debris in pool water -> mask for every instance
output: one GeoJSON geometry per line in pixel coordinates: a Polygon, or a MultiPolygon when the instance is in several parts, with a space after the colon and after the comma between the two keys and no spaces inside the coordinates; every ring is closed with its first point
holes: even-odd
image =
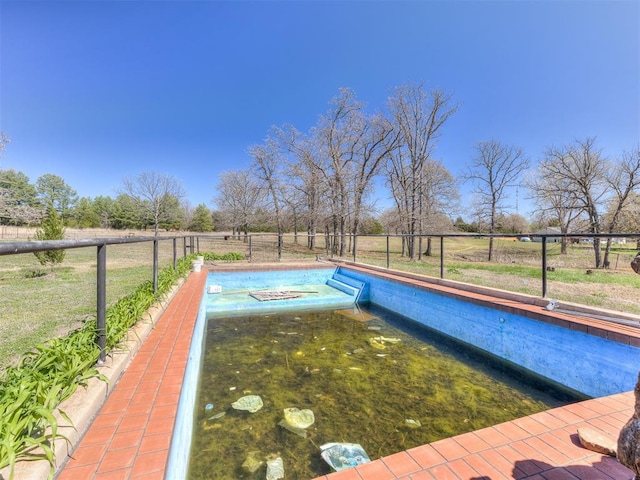
{"type": "Polygon", "coordinates": [[[260,457],[260,451],[250,451],[242,465],[243,470],[249,473],[255,473],[264,463],[260,457]]]}
{"type": "Polygon", "coordinates": [[[307,438],[307,433],[305,429],[299,428],[289,424],[289,423],[284,419],[279,422],[278,421],[278,425],[287,430],[303,438],[307,438]]]}
{"type": "Polygon", "coordinates": [[[208,418],[209,421],[218,419],[224,417],[226,414],[227,413],[223,411],[208,418]]]}
{"type": "Polygon", "coordinates": [[[237,387],[233,386],[234,387],[229,387],[229,390],[232,391],[236,390],[237,387]]]}
{"type": "Polygon", "coordinates": [[[380,331],[381,329],[381,327],[379,326],[368,326],[368,330],[376,331],[380,331]]]}
{"type": "Polygon", "coordinates": [[[207,403],[205,407],[205,413],[209,413],[213,410],[214,406],[212,403],[207,403]]]}
{"type": "Polygon", "coordinates": [[[394,345],[402,340],[399,338],[390,338],[382,336],[372,337],[368,339],[368,343],[373,347],[377,349],[386,349],[388,344],[394,345]]]}
{"type": "Polygon", "coordinates": [[[306,429],[314,423],[315,419],[314,413],[308,409],[304,409],[302,410],[295,407],[284,409],[284,419],[279,422],[278,425],[295,434],[305,438],[307,437],[306,429]]]}
{"type": "Polygon", "coordinates": [[[281,457],[277,457],[277,458],[267,461],[267,467],[266,480],[278,480],[284,478],[284,468],[283,461],[281,457]]]}
{"type": "Polygon", "coordinates": [[[421,427],[421,423],[419,420],[409,419],[405,419],[405,425],[411,428],[419,428],[421,427]]]}
{"type": "Polygon", "coordinates": [[[322,458],[335,470],[338,471],[364,464],[370,462],[370,459],[360,444],[344,443],[328,443],[320,446],[322,458]]]}
{"type": "Polygon", "coordinates": [[[377,337],[373,337],[377,340],[381,342],[386,343],[395,344],[401,342],[401,339],[399,338],[392,338],[381,336],[377,337]]]}
{"type": "Polygon", "coordinates": [[[312,410],[306,409],[301,410],[295,407],[290,408],[284,408],[284,414],[285,420],[290,424],[298,428],[307,428],[313,424],[315,420],[314,414],[312,410]]]}
{"type": "Polygon", "coordinates": [[[255,413],[263,407],[263,401],[259,395],[248,395],[240,398],[235,402],[232,403],[232,407],[237,410],[249,411],[251,413],[255,413]]]}
{"type": "Polygon", "coordinates": [[[376,354],[376,357],[385,357],[388,355],[386,354],[376,354]]]}

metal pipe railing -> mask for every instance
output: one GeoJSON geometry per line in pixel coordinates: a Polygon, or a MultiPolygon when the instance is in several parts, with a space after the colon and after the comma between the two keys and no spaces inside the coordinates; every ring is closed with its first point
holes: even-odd
{"type": "MultiPolygon", "coordinates": [[[[440,238],[440,278],[444,280],[444,238],[512,238],[515,236],[526,236],[535,239],[540,239],[541,247],[541,286],[542,298],[546,298],[548,290],[547,286],[547,244],[549,238],[563,238],[566,240],[573,238],[591,238],[593,242],[608,238],[633,238],[640,239],[640,233],[606,233],[596,234],[584,233],[562,234],[557,233],[539,234],[522,234],[518,235],[510,234],[495,234],[461,233],[441,234],[429,234],[428,237],[440,238]]],[[[409,237],[419,237],[419,234],[411,235],[399,234],[393,235],[388,234],[384,235],[360,235],[367,237],[386,237],[386,259],[387,269],[390,269],[390,252],[389,241],[390,237],[397,237],[403,239],[409,237]]],[[[355,260],[356,253],[352,252],[355,260]]]]}
{"type": "MultiPolygon", "coordinates": [[[[200,252],[200,238],[223,238],[227,240],[228,236],[220,235],[188,235],[190,236],[126,237],[72,240],[54,240],[15,242],[0,242],[0,256],[56,250],[92,247],[97,248],[97,267],[96,280],[97,288],[96,311],[98,334],[97,342],[101,349],[101,360],[104,360],[104,351],[106,339],[106,268],[107,246],[132,243],[153,242],[153,288],[156,293],[158,288],[159,253],[159,241],[172,240],[173,268],[177,268],[177,241],[182,239],[182,253],[184,258],[189,253],[200,252]]],[[[590,238],[594,242],[604,238],[621,237],[631,239],[640,239],[640,233],[574,234],[551,234],[525,234],[530,237],[541,242],[541,290],[543,299],[547,294],[547,246],[549,238],[563,238],[568,240],[574,238],[590,238]]],[[[428,234],[428,237],[440,239],[439,275],[444,280],[445,273],[444,242],[445,238],[500,238],[513,237],[513,234],[444,233],[428,234]]],[[[392,236],[404,240],[409,236],[400,234],[384,234],[382,235],[360,235],[360,237],[384,237],[386,241],[386,269],[391,268],[391,251],[390,240],[392,236]]],[[[248,249],[247,256],[248,261],[255,261],[253,237],[259,238],[270,234],[250,234],[245,240],[248,249]]],[[[325,234],[325,246],[328,256],[334,257],[333,236],[325,234]]],[[[279,233],[277,243],[277,258],[281,261],[284,248],[284,236],[279,233]]],[[[357,245],[361,242],[353,241],[353,261],[357,261],[357,245]]]]}
{"type": "Polygon", "coordinates": [[[176,246],[178,238],[183,238],[185,247],[184,254],[186,258],[186,237],[153,237],[85,239],[77,240],[52,240],[17,242],[0,242],[0,256],[31,253],[52,250],[63,250],[79,248],[96,247],[96,259],[97,263],[96,276],[96,314],[97,336],[96,341],[100,349],[99,362],[104,362],[106,358],[106,335],[107,331],[106,318],[106,279],[107,269],[106,265],[107,253],[107,246],[112,245],[147,242],[153,242],[153,284],[154,292],[158,292],[159,256],[159,241],[166,240],[173,240],[173,269],[177,268],[177,261],[176,246]]]}

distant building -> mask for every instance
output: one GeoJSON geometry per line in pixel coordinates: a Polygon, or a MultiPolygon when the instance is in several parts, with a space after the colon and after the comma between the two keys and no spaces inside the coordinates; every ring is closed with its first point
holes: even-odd
{"type": "MultiPolygon", "coordinates": [[[[593,244],[593,237],[576,237],[572,239],[572,243],[587,244],[593,244]]],[[[610,239],[612,244],[626,244],[627,239],[623,237],[614,237],[610,239]]],[[[600,238],[600,244],[606,244],[608,238],[600,238]]]]}
{"type": "Polygon", "coordinates": [[[547,243],[560,243],[562,240],[562,233],[559,227],[548,227],[545,229],[543,229],[536,232],[531,237],[534,242],[542,242],[542,236],[538,235],[543,235],[547,236],[547,243]]]}

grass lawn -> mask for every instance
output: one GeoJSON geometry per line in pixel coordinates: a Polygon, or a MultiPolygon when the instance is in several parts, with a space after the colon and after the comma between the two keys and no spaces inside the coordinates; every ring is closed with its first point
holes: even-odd
{"type": "MultiPolygon", "coordinates": [[[[64,335],[84,321],[96,317],[96,247],[67,250],[64,262],[53,269],[42,267],[33,254],[0,256],[0,340],[0,368],[14,362],[19,355],[49,339],[64,335]]],[[[145,281],[152,279],[152,244],[127,244],[107,246],[107,305],[111,305],[145,281]]],[[[159,256],[161,269],[172,265],[171,242],[160,242],[159,256]]]]}

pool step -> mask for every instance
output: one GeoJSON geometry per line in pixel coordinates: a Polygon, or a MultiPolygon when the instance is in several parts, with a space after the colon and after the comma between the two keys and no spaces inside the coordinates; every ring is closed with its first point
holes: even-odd
{"type": "Polygon", "coordinates": [[[328,285],[350,295],[355,296],[354,301],[357,302],[364,286],[364,282],[349,277],[336,272],[327,282],[328,285]]]}

